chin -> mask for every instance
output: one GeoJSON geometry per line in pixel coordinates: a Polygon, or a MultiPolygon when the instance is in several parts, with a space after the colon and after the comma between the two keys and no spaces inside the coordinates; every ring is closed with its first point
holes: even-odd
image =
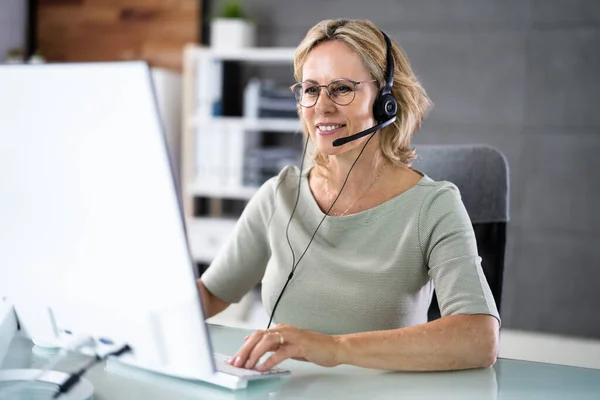
{"type": "Polygon", "coordinates": [[[351,134],[343,134],[347,132],[342,132],[328,136],[324,136],[320,135],[313,131],[311,135],[318,151],[323,154],[329,156],[339,155],[362,146],[364,143],[364,139],[362,138],[346,144],[337,147],[333,146],[333,142],[337,139],[345,138],[351,134]]]}
{"type": "Polygon", "coordinates": [[[337,155],[344,153],[348,150],[354,147],[352,144],[346,144],[337,147],[333,146],[333,141],[342,137],[326,137],[324,138],[318,138],[320,139],[317,144],[318,150],[323,154],[328,156],[337,155]]]}

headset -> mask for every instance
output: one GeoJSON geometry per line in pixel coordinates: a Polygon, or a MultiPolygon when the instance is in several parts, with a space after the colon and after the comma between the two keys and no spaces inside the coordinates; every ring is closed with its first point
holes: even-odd
{"type": "MultiPolygon", "coordinates": [[[[375,126],[347,137],[336,139],[332,144],[337,147],[378,131],[396,121],[398,108],[398,103],[391,91],[394,79],[394,62],[392,52],[392,45],[388,36],[382,31],[380,31],[386,43],[386,62],[385,83],[378,93],[373,104],[373,116],[377,123],[375,126]]],[[[307,138],[304,148],[302,156],[298,180],[298,188],[295,203],[289,220],[286,227],[286,238],[292,254],[292,269],[273,307],[267,327],[268,330],[273,320],[275,312],[284,292],[291,280],[298,265],[306,253],[316,235],[320,227],[333,208],[341,194],[349,178],[350,174],[369,142],[373,138],[374,134],[366,142],[354,162],[351,166],[338,194],[317,226],[304,250],[297,261],[295,259],[295,254],[289,238],[289,228],[300,198],[301,180],[304,161],[309,140],[307,138]]],[[[330,37],[334,32],[341,24],[330,28],[330,37]]]]}
{"type": "Polygon", "coordinates": [[[386,61],[385,84],[380,90],[373,103],[373,115],[377,124],[370,128],[347,137],[336,139],[332,144],[337,147],[350,142],[377,131],[395,122],[398,109],[398,103],[391,91],[394,79],[394,62],[392,52],[392,46],[389,37],[382,31],[380,31],[385,39],[386,45],[386,61]]]}

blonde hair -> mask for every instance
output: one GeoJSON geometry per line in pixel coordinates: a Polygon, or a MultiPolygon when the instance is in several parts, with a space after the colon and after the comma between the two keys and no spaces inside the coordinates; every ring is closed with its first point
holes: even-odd
{"type": "MultiPolygon", "coordinates": [[[[416,156],[416,151],[409,146],[413,134],[419,129],[428,110],[432,104],[425,91],[416,77],[402,48],[392,41],[392,54],[394,61],[394,76],[392,92],[398,103],[398,109],[396,121],[379,132],[379,152],[383,158],[394,165],[411,167],[411,162],[416,156]]],[[[294,60],[294,77],[298,82],[302,82],[302,68],[311,50],[321,43],[335,40],[343,42],[359,55],[365,67],[382,88],[385,83],[386,57],[386,44],[382,33],[370,20],[335,19],[321,21],[309,30],[305,37],[296,49],[294,60]]],[[[317,165],[326,168],[327,157],[316,150],[313,156],[313,160],[317,165]]],[[[303,120],[304,134],[308,136],[307,124],[303,120]]]]}

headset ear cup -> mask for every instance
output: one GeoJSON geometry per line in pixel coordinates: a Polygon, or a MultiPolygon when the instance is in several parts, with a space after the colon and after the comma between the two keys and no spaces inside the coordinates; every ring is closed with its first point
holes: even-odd
{"type": "Polygon", "coordinates": [[[374,102],[373,113],[374,117],[377,122],[381,122],[386,121],[396,116],[398,109],[398,105],[396,99],[390,94],[379,94],[374,102]]]}
{"type": "Polygon", "coordinates": [[[383,99],[383,111],[385,116],[385,120],[387,120],[393,118],[397,113],[398,109],[398,105],[396,99],[391,94],[387,94],[383,99]]]}

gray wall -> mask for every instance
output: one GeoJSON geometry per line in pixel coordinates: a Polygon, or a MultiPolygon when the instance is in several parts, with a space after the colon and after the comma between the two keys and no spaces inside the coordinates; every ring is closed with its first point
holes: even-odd
{"type": "Polygon", "coordinates": [[[24,48],[26,44],[26,38],[27,0],[0,0],[0,63],[4,62],[8,50],[12,48],[24,48]]]}
{"type": "Polygon", "coordinates": [[[259,21],[259,45],[296,46],[308,28],[323,18],[369,18],[403,46],[435,104],[435,108],[415,139],[415,143],[485,143],[495,146],[507,156],[511,171],[511,220],[509,229],[503,310],[504,327],[600,338],[600,294],[596,288],[600,283],[600,111],[600,0],[385,0],[375,1],[309,0],[297,1],[245,0],[249,10],[259,21]]]}

